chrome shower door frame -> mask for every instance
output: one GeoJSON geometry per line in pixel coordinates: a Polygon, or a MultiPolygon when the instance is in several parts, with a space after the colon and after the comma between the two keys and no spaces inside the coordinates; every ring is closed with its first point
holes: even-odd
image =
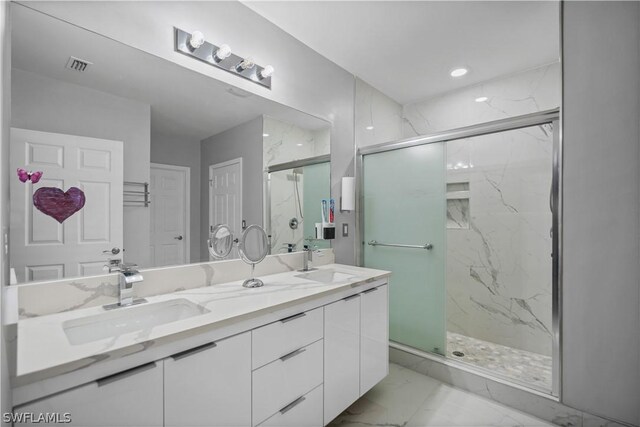
{"type": "MultiPolygon", "coordinates": [[[[552,294],[552,397],[561,398],[561,380],[562,352],[561,327],[562,314],[561,303],[562,267],[562,138],[560,126],[560,109],[553,109],[479,124],[416,137],[358,148],[356,158],[356,209],[358,213],[356,217],[356,258],[359,266],[364,266],[364,222],[363,197],[364,193],[363,172],[364,156],[394,150],[427,144],[444,142],[520,129],[540,125],[549,124],[553,125],[553,151],[551,200],[552,216],[552,294]]],[[[449,363],[453,362],[445,356],[429,355],[438,358],[447,359],[449,363]]],[[[484,372],[478,372],[480,375],[492,377],[484,372]]],[[[502,377],[498,379],[504,381],[502,377]]]]}
{"type": "Polygon", "coordinates": [[[271,165],[265,168],[263,174],[263,224],[269,240],[269,254],[273,254],[271,246],[271,237],[272,233],[271,220],[271,173],[307,166],[331,162],[331,154],[327,154],[273,165],[271,165]]]}

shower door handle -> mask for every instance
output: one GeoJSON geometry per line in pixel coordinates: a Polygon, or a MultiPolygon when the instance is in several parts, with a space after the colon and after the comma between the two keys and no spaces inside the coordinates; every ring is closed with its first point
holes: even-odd
{"type": "Polygon", "coordinates": [[[393,247],[406,248],[421,249],[430,250],[434,247],[431,243],[427,243],[422,245],[411,245],[403,244],[385,243],[377,242],[376,240],[372,240],[368,242],[368,245],[373,246],[380,246],[393,247]]]}

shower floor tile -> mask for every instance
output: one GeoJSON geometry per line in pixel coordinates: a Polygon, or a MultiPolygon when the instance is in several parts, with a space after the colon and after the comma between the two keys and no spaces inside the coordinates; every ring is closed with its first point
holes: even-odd
{"type": "Polygon", "coordinates": [[[512,379],[516,381],[545,392],[550,392],[552,388],[552,357],[509,347],[481,340],[452,332],[447,332],[447,356],[451,359],[464,362],[490,371],[495,374],[512,379]],[[464,356],[455,355],[454,352],[463,352],[464,356]]]}

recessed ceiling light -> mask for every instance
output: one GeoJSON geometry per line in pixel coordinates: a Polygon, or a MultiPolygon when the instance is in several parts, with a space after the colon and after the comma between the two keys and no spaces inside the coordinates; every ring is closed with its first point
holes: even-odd
{"type": "Polygon", "coordinates": [[[263,137],[269,137],[269,134],[267,133],[263,133],[263,137]]]}
{"type": "Polygon", "coordinates": [[[375,128],[372,126],[368,126],[364,129],[368,130],[372,130],[375,128]]]}
{"type": "Polygon", "coordinates": [[[464,68],[460,67],[462,68],[457,68],[452,70],[449,74],[453,77],[460,77],[465,75],[468,73],[468,69],[466,68],[464,68]]]}
{"type": "Polygon", "coordinates": [[[297,146],[303,146],[303,144],[302,143],[298,143],[297,146]]]}
{"type": "Polygon", "coordinates": [[[474,101],[479,103],[484,102],[488,100],[488,97],[484,96],[483,96],[476,98],[474,101]]]}

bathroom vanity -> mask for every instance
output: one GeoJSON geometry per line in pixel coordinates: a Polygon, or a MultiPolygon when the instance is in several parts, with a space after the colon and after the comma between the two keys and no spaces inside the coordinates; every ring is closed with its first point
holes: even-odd
{"type": "Polygon", "coordinates": [[[150,426],[322,426],[327,424],[388,374],[388,272],[329,263],[311,272],[290,271],[261,277],[265,284],[262,288],[246,289],[237,281],[151,297],[144,304],[107,311],[100,306],[25,319],[18,322],[18,362],[14,393],[15,413],[70,413],[71,425],[150,426]]]}

